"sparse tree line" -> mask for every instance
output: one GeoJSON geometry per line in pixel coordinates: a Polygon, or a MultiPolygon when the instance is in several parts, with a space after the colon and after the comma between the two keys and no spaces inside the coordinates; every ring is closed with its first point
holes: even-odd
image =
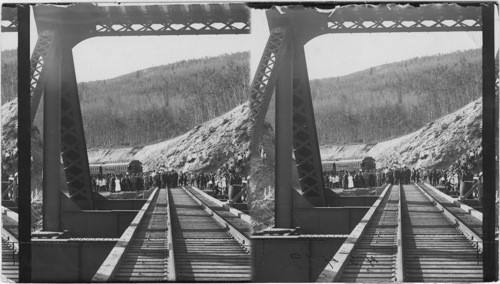
{"type": "MultiPolygon", "coordinates": [[[[249,52],[206,58],[189,60],[138,71],[112,79],[79,83],[78,85],[87,145],[89,148],[100,147],[141,146],[165,140],[181,134],[201,123],[227,112],[247,99],[249,80],[249,52]]],[[[2,53],[2,104],[15,97],[17,93],[17,81],[16,52],[12,51],[2,53]]],[[[42,131],[42,116],[38,115],[35,124],[42,131]]]]}
{"type": "Polygon", "coordinates": [[[380,66],[339,78],[331,78],[311,81],[311,86],[316,122],[320,144],[369,143],[377,142],[412,132],[430,122],[464,106],[473,100],[481,96],[482,77],[481,70],[481,49],[448,54],[418,58],[407,61],[380,66]]]}
{"type": "MultiPolygon", "coordinates": [[[[225,113],[248,98],[249,74],[249,53],[237,53],[211,58],[195,59],[137,71],[114,79],[80,83],[79,88],[84,124],[88,147],[141,146],[174,137],[205,121],[225,113]]],[[[431,56],[378,66],[346,76],[311,81],[311,88],[320,144],[369,143],[381,141],[411,132],[440,117],[460,108],[481,95],[481,49],[431,56]]],[[[16,54],[15,50],[2,52],[2,104],[15,96],[17,89],[16,54]]],[[[274,121],[274,104],[269,109],[268,120],[274,121]]],[[[35,123],[41,130],[41,121],[35,123]]]]}

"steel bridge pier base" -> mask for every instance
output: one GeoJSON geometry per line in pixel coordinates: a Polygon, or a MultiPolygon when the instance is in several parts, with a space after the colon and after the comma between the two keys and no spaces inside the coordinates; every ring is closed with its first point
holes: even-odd
{"type": "Polygon", "coordinates": [[[288,43],[286,43],[285,59],[282,63],[281,69],[276,84],[276,134],[275,163],[275,227],[282,228],[292,228],[293,224],[292,179],[292,95],[293,90],[292,86],[293,64],[291,58],[293,58],[293,51],[288,43]]]}
{"type": "Polygon", "coordinates": [[[48,69],[49,77],[45,89],[44,102],[43,125],[44,130],[43,133],[43,166],[44,170],[43,175],[43,231],[59,232],[61,228],[60,188],[61,184],[60,174],[61,164],[60,154],[61,144],[60,135],[61,129],[61,54],[59,48],[56,52],[54,60],[49,63],[48,69]]]}

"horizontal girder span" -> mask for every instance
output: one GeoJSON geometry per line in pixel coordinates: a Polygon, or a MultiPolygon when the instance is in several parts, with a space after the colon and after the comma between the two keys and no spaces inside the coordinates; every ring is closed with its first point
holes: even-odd
{"type": "Polygon", "coordinates": [[[417,7],[406,5],[387,5],[373,6],[369,5],[345,7],[339,8],[333,11],[327,18],[326,31],[332,33],[383,32],[426,32],[449,31],[482,31],[481,12],[480,7],[464,7],[454,4],[435,4],[417,7]]]}
{"type": "MultiPolygon", "coordinates": [[[[36,7],[35,17],[38,25],[39,31],[51,28],[55,25],[62,25],[69,29],[74,27],[81,28],[87,33],[86,37],[103,36],[123,36],[156,35],[239,34],[246,34],[250,32],[250,11],[244,4],[186,4],[164,5],[150,5],[132,6],[128,5],[110,6],[97,6],[89,4],[76,4],[64,8],[46,5],[36,7]]],[[[17,31],[17,17],[15,8],[3,7],[2,32],[12,32],[17,31]]]]}

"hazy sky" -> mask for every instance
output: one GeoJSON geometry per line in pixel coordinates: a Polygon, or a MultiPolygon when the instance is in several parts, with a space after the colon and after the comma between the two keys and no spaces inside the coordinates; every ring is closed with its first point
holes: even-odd
{"type": "MultiPolygon", "coordinates": [[[[77,45],[74,49],[74,54],[77,78],[79,82],[111,78],[138,70],[151,67],[189,59],[243,51],[251,51],[251,64],[252,76],[260,58],[269,34],[265,13],[253,10],[252,15],[252,35],[235,35],[167,36],[119,37],[102,37],[89,39],[77,45]]],[[[306,45],[306,52],[309,74],[311,79],[344,75],[382,64],[423,56],[481,47],[481,32],[436,32],[434,33],[386,33],[364,34],[329,34],[314,39],[306,45]]],[[[17,48],[17,33],[7,33],[2,35],[2,50],[17,48]]],[[[33,35],[32,50],[36,41],[36,34],[33,35]]],[[[31,31],[36,31],[34,25],[31,31]]]]}

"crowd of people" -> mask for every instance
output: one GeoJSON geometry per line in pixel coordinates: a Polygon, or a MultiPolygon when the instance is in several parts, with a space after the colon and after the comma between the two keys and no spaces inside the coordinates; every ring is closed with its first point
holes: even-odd
{"type": "Polygon", "coordinates": [[[342,171],[325,173],[325,180],[329,188],[342,188],[346,189],[351,188],[360,188],[379,187],[386,183],[395,184],[408,184],[411,182],[420,182],[421,173],[420,170],[415,169],[411,169],[407,167],[395,167],[393,168],[388,168],[373,170],[362,171],[361,169],[356,171],[342,171]]]}
{"type": "Polygon", "coordinates": [[[440,186],[445,188],[446,192],[459,191],[460,182],[473,182],[474,179],[480,178],[481,174],[480,166],[478,163],[482,156],[482,148],[478,147],[469,151],[463,155],[448,168],[427,170],[404,166],[400,167],[396,166],[374,170],[366,171],[359,170],[355,171],[348,171],[330,172],[324,173],[324,178],[328,188],[342,188],[346,189],[353,188],[360,188],[379,187],[385,183],[394,184],[408,184],[412,182],[427,182],[434,186],[440,186]]]}
{"type": "Polygon", "coordinates": [[[195,186],[202,190],[207,190],[215,197],[227,197],[231,188],[241,189],[248,180],[243,176],[244,166],[249,156],[249,151],[235,153],[234,157],[220,167],[217,171],[192,173],[194,172],[167,170],[162,169],[141,173],[135,173],[96,175],[92,177],[92,187],[94,191],[99,192],[107,191],[109,192],[132,191],[138,191],[147,190],[154,187],[165,188],[171,188],[181,186],[195,186]]]}

